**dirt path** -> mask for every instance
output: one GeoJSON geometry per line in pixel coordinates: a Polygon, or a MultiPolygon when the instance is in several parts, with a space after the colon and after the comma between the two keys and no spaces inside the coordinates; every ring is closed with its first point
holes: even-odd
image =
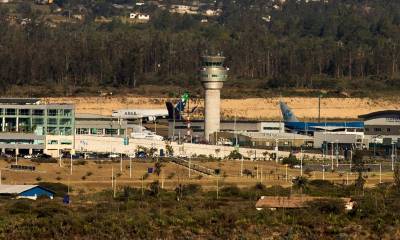
{"type": "MultiPolygon", "coordinates": [[[[49,98],[43,99],[47,102],[56,103],[73,103],[76,105],[77,113],[89,113],[109,115],[114,109],[129,108],[164,108],[166,101],[170,100],[177,101],[176,99],[160,98],[132,97],[72,97],[70,98],[49,98]]],[[[398,98],[373,99],[369,98],[324,98],[321,102],[321,117],[324,119],[356,119],[358,115],[380,110],[395,109],[400,109],[400,97],[398,98]]],[[[223,99],[221,103],[221,111],[224,118],[233,118],[236,114],[237,118],[248,119],[280,120],[281,114],[278,105],[280,98],[248,98],[246,99],[223,99]]],[[[293,110],[298,117],[302,119],[315,119],[318,115],[318,98],[293,97],[295,98],[282,98],[293,110]]],[[[197,117],[201,117],[203,110],[203,99],[197,99],[190,102],[190,108],[198,106],[196,111],[197,117]]]]}

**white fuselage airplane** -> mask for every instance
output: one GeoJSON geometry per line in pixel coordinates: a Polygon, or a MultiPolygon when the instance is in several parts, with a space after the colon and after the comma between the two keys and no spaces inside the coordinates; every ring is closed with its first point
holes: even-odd
{"type": "Polygon", "coordinates": [[[180,113],[183,112],[187,102],[189,98],[189,93],[184,93],[181,98],[179,102],[175,106],[170,102],[166,102],[166,109],[124,109],[114,110],[112,113],[112,117],[123,119],[141,119],[145,121],[154,121],[160,118],[170,118],[170,119],[174,118],[179,119],[181,118],[180,113]]]}
{"type": "Polygon", "coordinates": [[[141,119],[149,121],[153,121],[159,118],[164,118],[168,117],[168,110],[166,109],[119,109],[121,110],[116,110],[112,112],[112,117],[114,117],[124,119],[141,119]]]}

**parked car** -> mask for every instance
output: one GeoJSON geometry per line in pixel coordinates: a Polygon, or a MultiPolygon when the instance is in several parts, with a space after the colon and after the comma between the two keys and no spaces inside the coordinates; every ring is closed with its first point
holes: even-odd
{"type": "Polygon", "coordinates": [[[146,158],[147,156],[146,152],[142,151],[140,151],[136,153],[136,158],[146,158]]]}
{"type": "Polygon", "coordinates": [[[118,154],[112,153],[114,154],[111,154],[107,157],[112,158],[117,158],[121,156],[118,154]]]}
{"type": "Polygon", "coordinates": [[[33,157],[33,155],[27,154],[29,155],[24,155],[24,159],[32,159],[33,157]]]}

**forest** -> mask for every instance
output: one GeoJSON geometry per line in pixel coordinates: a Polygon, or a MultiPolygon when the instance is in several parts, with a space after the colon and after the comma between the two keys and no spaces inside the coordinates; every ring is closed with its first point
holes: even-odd
{"type": "MultiPolygon", "coordinates": [[[[102,89],[118,89],[140,94],[140,87],[148,85],[176,89],[189,89],[200,94],[201,88],[198,77],[202,54],[219,51],[226,57],[226,64],[229,68],[229,80],[226,84],[226,89],[244,89],[245,94],[262,94],[276,88],[284,91],[289,89],[322,90],[368,95],[376,92],[395,91],[400,89],[399,59],[400,55],[400,2],[388,0],[336,0],[312,2],[288,0],[277,8],[271,7],[272,1],[250,0],[221,0],[216,3],[223,11],[221,15],[202,24],[202,16],[173,14],[161,9],[147,9],[152,19],[147,24],[127,25],[116,19],[106,24],[93,21],[95,17],[118,15],[118,12],[109,11],[112,1],[59,1],[59,5],[68,6],[82,4],[88,9],[85,20],[78,23],[64,23],[51,28],[42,18],[43,13],[37,10],[21,7],[12,10],[6,5],[0,5],[0,86],[5,95],[13,94],[9,89],[18,88],[32,95],[91,95],[102,89]],[[31,22],[24,26],[7,24],[5,16],[14,11],[31,18],[31,22]]],[[[170,89],[159,94],[171,94],[170,89]]]]}

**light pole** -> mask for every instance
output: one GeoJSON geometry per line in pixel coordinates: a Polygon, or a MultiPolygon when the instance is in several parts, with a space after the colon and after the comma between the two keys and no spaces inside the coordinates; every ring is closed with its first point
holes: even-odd
{"type": "Polygon", "coordinates": [[[130,172],[129,175],[130,173],[130,178],[132,178],[132,159],[131,155],[129,155],[129,159],[130,163],[129,161],[130,168],[129,166],[130,172]]]}
{"type": "Polygon", "coordinates": [[[303,158],[302,145],[301,147],[301,160],[300,158],[301,162],[300,166],[301,176],[303,176],[303,158]]]}
{"type": "Polygon", "coordinates": [[[288,181],[288,164],[285,164],[285,169],[286,177],[285,175],[286,181],[287,183],[288,181]]]}
{"type": "Polygon", "coordinates": [[[334,162],[333,158],[334,144],[335,143],[331,142],[331,169],[333,172],[334,168],[334,162]]]}
{"type": "Polygon", "coordinates": [[[338,140],[336,140],[336,156],[337,170],[339,167],[339,149],[338,140]]]}
{"type": "Polygon", "coordinates": [[[276,158],[275,157],[276,163],[278,163],[278,159],[279,147],[278,148],[279,143],[279,139],[277,139],[279,138],[275,139],[276,143],[275,150],[276,154],[275,156],[276,158]]]}
{"type": "Polygon", "coordinates": [[[392,152],[391,156],[392,164],[391,169],[392,167],[392,171],[394,171],[394,157],[395,159],[394,145],[395,145],[393,141],[392,144],[392,152]]]}

